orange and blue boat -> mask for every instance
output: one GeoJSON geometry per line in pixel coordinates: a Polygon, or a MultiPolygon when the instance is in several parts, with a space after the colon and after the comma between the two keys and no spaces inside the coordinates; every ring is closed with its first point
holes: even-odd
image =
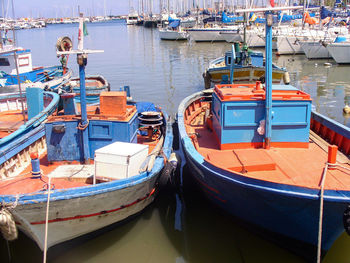
{"type": "Polygon", "coordinates": [[[235,217],[270,233],[289,244],[289,248],[309,258],[319,258],[329,250],[334,242],[345,230],[349,233],[350,209],[350,163],[348,157],[350,153],[350,132],[349,128],[312,110],[312,103],[310,95],[290,85],[272,85],[272,73],[271,26],[267,25],[266,74],[266,84],[230,84],[216,85],[213,90],[201,91],[189,96],[182,101],[178,109],[178,127],[183,150],[194,180],[208,199],[235,217]]]}

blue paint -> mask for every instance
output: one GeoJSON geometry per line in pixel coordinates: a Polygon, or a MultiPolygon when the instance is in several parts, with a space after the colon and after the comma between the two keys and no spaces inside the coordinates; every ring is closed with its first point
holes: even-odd
{"type": "Polygon", "coordinates": [[[40,166],[40,162],[38,158],[34,158],[36,159],[31,159],[32,172],[31,170],[31,172],[33,177],[40,177],[41,173],[40,166]]]}
{"type": "MultiPolygon", "coordinates": [[[[221,101],[214,91],[212,102],[213,124],[213,128],[219,138],[221,144],[236,143],[264,142],[264,135],[260,135],[257,131],[261,120],[265,119],[265,102],[261,100],[259,101],[254,100],[250,101],[221,101]]],[[[272,102],[273,110],[273,117],[271,123],[271,128],[273,132],[271,137],[271,142],[309,142],[309,137],[311,106],[311,101],[296,101],[298,100],[282,101],[275,100],[272,102]]]]}
{"type": "MultiPolygon", "coordinates": [[[[77,128],[80,121],[78,120],[72,120],[70,121],[62,121],[48,122],[45,124],[48,160],[51,161],[77,161],[84,162],[83,143],[80,132],[77,128]],[[62,125],[65,127],[63,133],[61,129],[54,129],[62,125]]],[[[138,123],[137,114],[135,113],[133,117],[128,121],[117,121],[95,120],[90,120],[88,128],[88,140],[83,142],[88,144],[90,158],[93,159],[96,150],[109,144],[117,141],[124,142],[137,142],[137,137],[138,123]]]]}
{"type": "MultiPolygon", "coordinates": [[[[86,162],[90,159],[89,140],[88,138],[89,136],[87,127],[88,123],[87,115],[86,102],[85,78],[85,65],[83,62],[82,65],[79,65],[80,88],[81,108],[81,123],[80,127],[85,127],[79,129],[82,141],[83,155],[82,157],[84,162],[86,162]]],[[[81,59],[84,60],[83,56],[81,54],[81,59]]]]}
{"type": "Polygon", "coordinates": [[[74,94],[64,94],[61,96],[61,100],[63,104],[64,114],[67,115],[76,115],[77,113],[77,109],[76,105],[75,96],[72,95],[74,94]]]}
{"type": "Polygon", "coordinates": [[[34,117],[40,113],[44,108],[44,102],[43,97],[44,99],[43,91],[41,88],[29,87],[27,88],[26,89],[27,108],[28,112],[28,120],[32,119],[34,117]]]}

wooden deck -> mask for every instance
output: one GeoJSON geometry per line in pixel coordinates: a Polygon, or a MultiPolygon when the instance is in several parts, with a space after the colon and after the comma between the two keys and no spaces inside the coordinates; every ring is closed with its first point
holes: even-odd
{"type": "MultiPolygon", "coordinates": [[[[24,124],[23,118],[22,111],[18,110],[14,110],[10,111],[0,112],[0,139],[5,137],[15,131],[22,125],[24,124]]],[[[27,117],[26,115],[26,119],[27,121],[27,117]]]]}
{"type": "MultiPolygon", "coordinates": [[[[323,170],[328,158],[327,148],[329,144],[311,131],[309,148],[287,148],[253,149],[255,148],[245,149],[220,150],[216,139],[214,133],[210,128],[210,122],[204,121],[205,111],[198,110],[198,107],[202,107],[206,105],[192,105],[191,112],[193,113],[186,112],[186,129],[197,151],[209,162],[216,166],[231,172],[238,172],[248,177],[267,181],[311,188],[319,188],[323,170]]],[[[350,170],[339,168],[333,170],[328,170],[327,176],[325,184],[325,189],[343,190],[350,190],[350,170]]],[[[342,165],[350,169],[349,160],[345,155],[339,153],[337,157],[337,162],[342,165]]]]}

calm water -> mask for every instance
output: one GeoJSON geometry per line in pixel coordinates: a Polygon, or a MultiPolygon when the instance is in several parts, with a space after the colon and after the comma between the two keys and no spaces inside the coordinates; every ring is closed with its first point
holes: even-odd
{"type": "MultiPolygon", "coordinates": [[[[50,262],[304,262],[303,259],[268,241],[247,228],[242,226],[231,217],[214,207],[203,198],[191,182],[187,170],[184,174],[185,185],[184,194],[180,195],[173,189],[166,189],[152,205],[141,215],[128,223],[88,240],[83,240],[49,251],[50,262]]],[[[112,89],[121,86],[127,85],[131,86],[133,97],[137,100],[148,100],[162,106],[171,114],[175,114],[177,106],[184,97],[203,88],[202,74],[209,61],[221,55],[231,47],[227,43],[204,43],[174,42],[160,41],[156,30],[145,29],[141,27],[128,27],[122,22],[88,24],[89,35],[85,40],[85,47],[92,49],[103,49],[105,53],[89,55],[87,69],[87,74],[102,74],[110,81],[112,89]]],[[[304,56],[282,56],[274,59],[279,66],[285,66],[290,72],[292,83],[311,94],[314,104],[318,111],[348,126],[350,125],[348,117],[343,115],[342,109],[345,104],[350,104],[350,67],[340,66],[324,67],[324,60],[307,61],[304,56]]],[[[24,30],[17,32],[18,45],[32,50],[34,66],[59,64],[55,53],[55,44],[58,37],[67,35],[76,41],[77,30],[76,25],[53,25],[43,29],[24,30]]],[[[0,238],[0,262],[9,262],[9,249],[12,262],[42,262],[42,253],[30,239],[20,233],[19,239],[8,244],[0,238]]],[[[350,238],[344,234],[336,242],[325,258],[324,262],[350,262],[350,238]]],[[[68,65],[77,73],[76,57],[71,56],[68,65]]]]}

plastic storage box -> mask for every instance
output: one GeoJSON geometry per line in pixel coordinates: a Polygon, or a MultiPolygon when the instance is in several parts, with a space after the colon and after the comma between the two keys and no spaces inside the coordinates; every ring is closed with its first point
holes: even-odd
{"type": "Polygon", "coordinates": [[[96,178],[122,179],[131,177],[139,174],[139,169],[142,164],[146,158],[148,154],[148,145],[136,144],[134,143],[116,142],[96,150],[95,153],[95,174],[96,178]]]}

